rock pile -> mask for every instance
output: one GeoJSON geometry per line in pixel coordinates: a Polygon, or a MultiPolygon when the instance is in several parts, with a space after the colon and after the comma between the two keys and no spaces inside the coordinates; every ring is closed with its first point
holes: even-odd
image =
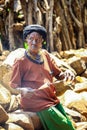
{"type": "MultiPolygon", "coordinates": [[[[73,50],[65,51],[61,52],[60,55],[57,53],[50,54],[54,59],[60,68],[64,71],[67,69],[71,69],[75,75],[75,80],[73,83],[67,82],[58,81],[55,86],[56,86],[57,95],[63,105],[66,112],[69,115],[77,130],[86,130],[87,128],[87,50],[82,48],[82,49],[77,50],[73,50]]],[[[11,70],[15,59],[22,56],[25,50],[26,49],[20,48],[12,52],[4,52],[0,57],[0,129],[3,130],[42,130],[43,128],[38,116],[37,117],[36,113],[28,112],[24,112],[20,107],[20,93],[13,89],[9,86],[9,82],[11,75],[12,70],[11,70]]]]}

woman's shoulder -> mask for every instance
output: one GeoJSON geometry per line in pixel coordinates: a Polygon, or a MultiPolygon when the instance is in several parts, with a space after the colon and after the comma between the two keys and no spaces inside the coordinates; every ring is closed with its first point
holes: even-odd
{"type": "Polygon", "coordinates": [[[26,62],[27,59],[24,52],[23,54],[17,57],[14,62],[15,63],[19,62],[20,63],[26,62]]]}
{"type": "Polygon", "coordinates": [[[42,49],[41,52],[41,53],[45,55],[49,55],[49,53],[46,49],[42,49]]]}

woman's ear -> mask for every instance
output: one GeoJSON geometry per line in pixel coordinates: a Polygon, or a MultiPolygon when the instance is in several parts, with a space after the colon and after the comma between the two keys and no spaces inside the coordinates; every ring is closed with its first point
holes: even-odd
{"type": "Polygon", "coordinates": [[[25,42],[28,43],[28,39],[26,37],[25,42]]]}

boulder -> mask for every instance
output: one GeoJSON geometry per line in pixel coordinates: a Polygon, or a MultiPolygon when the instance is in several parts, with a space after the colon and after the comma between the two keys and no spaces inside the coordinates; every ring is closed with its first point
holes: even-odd
{"type": "Polygon", "coordinates": [[[67,82],[65,82],[62,80],[54,82],[55,87],[56,91],[56,95],[59,96],[60,96],[65,93],[66,90],[72,90],[73,88],[72,82],[71,84],[67,82]]]}
{"type": "Polygon", "coordinates": [[[5,64],[11,66],[12,68],[12,64],[13,65],[16,58],[19,58],[23,56],[25,51],[25,49],[23,48],[19,48],[11,52],[10,53],[7,57],[3,62],[2,64],[5,65],[5,64]]]}
{"type": "Polygon", "coordinates": [[[84,61],[82,60],[80,60],[82,59],[75,56],[73,57],[68,59],[67,61],[70,66],[76,71],[77,75],[79,75],[83,73],[86,69],[86,65],[84,61]]]}
{"type": "Polygon", "coordinates": [[[33,122],[34,130],[43,130],[43,127],[39,117],[38,116],[35,112],[24,111],[21,109],[15,111],[12,113],[17,114],[21,114],[19,113],[26,115],[26,113],[28,117],[31,118],[32,122],[33,122]]]}
{"type": "Polygon", "coordinates": [[[78,101],[82,99],[80,95],[72,90],[67,90],[63,95],[58,98],[60,99],[62,104],[67,107],[71,102],[77,101],[80,102],[78,101]]]}
{"type": "Polygon", "coordinates": [[[1,126],[0,126],[0,130],[6,130],[1,126]]]}
{"type": "Polygon", "coordinates": [[[4,127],[6,130],[23,130],[25,129],[20,126],[16,124],[12,123],[6,123],[4,127]]]}
{"type": "Polygon", "coordinates": [[[79,58],[81,58],[81,60],[85,61],[86,64],[87,62],[87,49],[81,48],[77,50],[70,49],[69,51],[61,51],[61,53],[60,54],[63,59],[68,59],[75,56],[79,58]]]}
{"type": "Polygon", "coordinates": [[[5,64],[1,64],[0,67],[0,81],[3,81],[3,76],[11,70],[11,67],[10,66],[5,64]]]}
{"type": "Polygon", "coordinates": [[[87,121],[86,117],[82,115],[78,112],[74,110],[68,108],[64,106],[64,109],[67,114],[71,117],[72,117],[72,118],[74,122],[78,122],[87,121]]]}
{"type": "Polygon", "coordinates": [[[87,118],[87,101],[86,101],[83,99],[79,100],[78,102],[78,100],[70,103],[68,104],[68,108],[72,109],[80,113],[87,118]]]}
{"type": "Polygon", "coordinates": [[[9,90],[7,90],[4,86],[0,84],[0,105],[2,105],[5,109],[9,106],[11,98],[11,92],[10,94],[9,90]]]}
{"type": "Polygon", "coordinates": [[[76,83],[75,86],[74,90],[72,91],[77,92],[87,91],[87,81],[80,83],[76,83]]]}
{"type": "Polygon", "coordinates": [[[10,113],[8,114],[9,118],[8,121],[5,123],[14,123],[22,127],[23,128],[25,129],[23,130],[27,129],[25,130],[34,130],[34,128],[33,123],[31,119],[27,114],[19,113],[10,113]]]}
{"type": "Polygon", "coordinates": [[[12,112],[20,108],[20,95],[11,95],[11,100],[9,106],[7,110],[7,112],[12,112]]]}
{"type": "Polygon", "coordinates": [[[4,108],[0,105],[0,124],[5,123],[8,119],[9,118],[7,113],[4,108]]]}
{"type": "Polygon", "coordinates": [[[87,78],[87,69],[80,75],[82,76],[86,78],[87,78]]]}
{"type": "Polygon", "coordinates": [[[75,130],[87,130],[87,122],[78,122],[76,123],[77,129],[75,130]]]}

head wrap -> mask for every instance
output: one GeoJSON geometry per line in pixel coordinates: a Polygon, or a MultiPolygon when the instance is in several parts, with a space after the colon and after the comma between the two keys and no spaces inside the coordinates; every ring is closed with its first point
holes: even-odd
{"type": "Polygon", "coordinates": [[[40,34],[41,36],[42,34],[43,39],[46,40],[47,31],[46,30],[43,26],[36,24],[32,24],[34,25],[29,25],[24,28],[23,33],[23,39],[25,40],[28,34],[33,33],[31,32],[36,32],[40,34]]]}

